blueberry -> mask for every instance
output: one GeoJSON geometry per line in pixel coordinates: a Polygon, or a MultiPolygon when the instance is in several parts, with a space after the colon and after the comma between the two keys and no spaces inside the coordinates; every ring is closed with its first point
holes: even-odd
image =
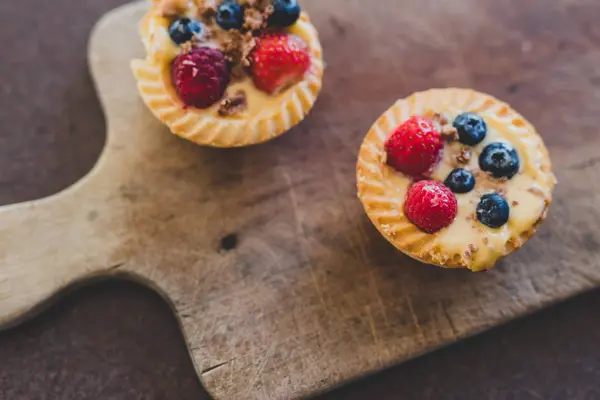
{"type": "Polygon", "coordinates": [[[454,121],[453,126],[457,129],[459,136],[459,141],[464,144],[472,146],[477,145],[485,139],[487,132],[487,127],[486,123],[482,117],[474,113],[467,112],[458,116],[454,121]]]}
{"type": "Polygon", "coordinates": [[[219,6],[217,11],[216,22],[222,29],[226,30],[241,29],[243,25],[244,21],[244,12],[240,5],[233,1],[226,1],[219,6]]]}
{"type": "Polygon", "coordinates": [[[484,171],[490,172],[496,178],[504,178],[511,179],[519,170],[520,164],[518,155],[515,149],[511,145],[500,142],[495,142],[486,146],[480,156],[479,159],[480,168],[484,171]]]}
{"type": "Polygon", "coordinates": [[[463,169],[454,169],[448,176],[445,181],[444,184],[454,192],[460,194],[467,193],[473,190],[475,185],[475,179],[473,175],[469,172],[463,169]]]}
{"type": "Polygon", "coordinates": [[[176,20],[172,22],[169,29],[169,33],[172,40],[178,45],[190,41],[196,35],[200,35],[203,30],[203,25],[198,21],[187,18],[182,18],[176,20]]]}
{"type": "Polygon", "coordinates": [[[510,214],[510,208],[506,200],[500,195],[496,193],[491,193],[483,195],[477,207],[476,213],[478,220],[483,224],[493,228],[498,228],[504,225],[508,222],[510,214]]]}
{"type": "Polygon", "coordinates": [[[301,13],[301,9],[299,4],[297,0],[273,0],[272,4],[273,6],[273,12],[269,19],[269,26],[274,27],[288,27],[294,24],[299,18],[301,13]]]}

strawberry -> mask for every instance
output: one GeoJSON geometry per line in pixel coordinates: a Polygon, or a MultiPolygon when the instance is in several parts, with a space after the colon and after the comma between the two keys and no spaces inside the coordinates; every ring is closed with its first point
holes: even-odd
{"type": "Polygon", "coordinates": [[[409,220],[422,230],[428,233],[433,234],[450,225],[454,220],[457,214],[457,200],[453,192],[441,182],[428,180],[424,180],[414,184],[408,191],[404,206],[405,213],[409,220]]]}
{"type": "Polygon", "coordinates": [[[256,87],[262,91],[272,94],[276,94],[288,88],[302,80],[305,74],[309,69],[311,65],[311,61],[308,46],[299,37],[283,33],[268,33],[258,37],[256,46],[250,55],[250,73],[256,87]]]}
{"type": "Polygon", "coordinates": [[[428,172],[439,159],[441,150],[443,145],[440,134],[435,127],[432,121],[426,118],[417,116],[413,116],[397,128],[388,139],[385,144],[385,150],[387,154],[387,163],[396,170],[416,178],[420,177],[428,172]]]}
{"type": "Polygon", "coordinates": [[[174,86],[179,97],[186,105],[196,107],[201,109],[210,107],[221,99],[229,83],[229,66],[223,54],[217,49],[206,47],[201,47],[179,55],[174,60],[172,66],[172,77],[174,86]]]}

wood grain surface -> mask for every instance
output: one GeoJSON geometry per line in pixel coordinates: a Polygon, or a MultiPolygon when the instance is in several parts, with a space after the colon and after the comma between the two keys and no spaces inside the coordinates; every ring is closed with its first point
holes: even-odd
{"type": "Polygon", "coordinates": [[[380,1],[365,14],[363,1],[305,1],[322,37],[328,68],[325,89],[316,109],[304,123],[281,139],[264,146],[226,151],[200,148],[170,136],[139,102],[127,64],[130,58],[142,54],[135,28],[144,6],[131,5],[112,13],[98,25],[90,44],[90,63],[107,119],[108,137],[103,155],[93,172],[69,190],[47,199],[0,209],[0,321],[8,325],[69,284],[96,275],[126,274],[146,282],[168,298],[177,313],[197,369],[207,389],[218,398],[290,398],[323,389],[482,330],[597,285],[600,275],[596,250],[600,242],[598,200],[598,107],[600,33],[584,21],[592,1],[550,1],[544,9],[513,1],[456,0],[450,4],[411,0],[398,9],[394,0],[380,1]],[[373,121],[394,100],[416,90],[442,86],[467,86],[505,98],[537,126],[550,148],[559,182],[550,219],[531,243],[490,273],[448,272],[420,265],[396,253],[370,226],[355,197],[354,164],[360,140],[373,121]],[[551,29],[555,20],[562,19],[560,32],[551,29]]]}

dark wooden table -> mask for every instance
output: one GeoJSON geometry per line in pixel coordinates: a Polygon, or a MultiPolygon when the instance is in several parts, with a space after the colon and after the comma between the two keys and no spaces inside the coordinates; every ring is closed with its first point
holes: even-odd
{"type": "MultiPolygon", "coordinates": [[[[166,304],[155,293],[131,283],[106,282],[87,287],[65,297],[40,316],[25,324],[0,334],[0,399],[198,399],[207,398],[196,376],[175,320],[166,304]]],[[[92,167],[103,145],[105,125],[87,70],[85,55],[89,31],[99,16],[126,0],[78,0],[23,0],[16,2],[0,1],[0,124],[0,205],[51,195],[74,182],[92,167]]],[[[441,399],[600,399],[600,295],[597,291],[421,358],[323,395],[321,399],[441,399]]],[[[599,12],[579,15],[590,39],[600,41],[600,29],[591,22],[600,20],[599,12]]],[[[527,7],[544,6],[544,0],[526,0],[527,7]]],[[[508,86],[506,90],[512,93],[519,87],[508,86]]]]}

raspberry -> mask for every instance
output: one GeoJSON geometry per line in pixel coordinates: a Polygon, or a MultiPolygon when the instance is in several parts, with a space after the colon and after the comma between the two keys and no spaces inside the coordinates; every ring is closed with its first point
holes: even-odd
{"type": "Polygon", "coordinates": [[[405,213],[409,220],[422,230],[430,234],[435,233],[448,226],[453,222],[457,214],[457,199],[450,189],[440,182],[427,180],[417,182],[409,189],[404,206],[405,213]]]}
{"type": "Polygon", "coordinates": [[[301,81],[311,65],[310,55],[306,43],[296,36],[283,33],[267,33],[258,38],[257,44],[250,57],[251,61],[251,65],[250,70],[254,84],[258,89],[271,94],[276,94],[301,81]]]}
{"type": "Polygon", "coordinates": [[[174,59],[172,66],[172,78],[177,93],[179,97],[186,105],[201,108],[208,108],[221,99],[229,83],[229,68],[223,53],[216,49],[207,47],[195,48],[190,52],[181,54],[174,59]]]}
{"type": "Polygon", "coordinates": [[[392,167],[398,171],[414,177],[419,177],[429,172],[432,167],[439,159],[441,150],[443,146],[440,134],[436,129],[432,121],[423,117],[413,116],[397,128],[388,139],[385,144],[385,149],[387,153],[387,163],[392,167]]]}

